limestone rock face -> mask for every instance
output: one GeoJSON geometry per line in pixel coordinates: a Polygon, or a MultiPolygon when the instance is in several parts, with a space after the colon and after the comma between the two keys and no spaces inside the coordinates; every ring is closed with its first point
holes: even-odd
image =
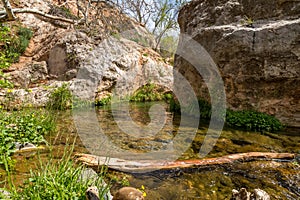
{"type": "MultiPolygon", "coordinates": [[[[227,104],[229,108],[238,110],[245,109],[253,109],[270,114],[275,115],[283,122],[293,126],[300,126],[300,87],[300,2],[296,0],[287,1],[283,0],[259,0],[254,2],[246,0],[223,0],[219,1],[213,0],[194,0],[182,8],[179,15],[179,21],[181,33],[188,34],[206,49],[218,67],[224,82],[227,99],[227,104]]],[[[175,61],[175,68],[181,72],[191,82],[197,95],[204,98],[209,99],[207,89],[201,78],[189,63],[178,55],[175,61]]]]}
{"type": "MultiPolygon", "coordinates": [[[[119,95],[125,95],[150,82],[164,86],[167,90],[171,90],[173,78],[172,67],[165,62],[152,48],[156,46],[154,36],[149,33],[143,26],[136,22],[108,3],[102,2],[94,2],[90,10],[88,21],[89,25],[72,25],[57,21],[49,20],[30,14],[22,14],[18,15],[23,25],[32,29],[34,33],[29,45],[24,54],[24,61],[13,65],[9,70],[8,76],[17,88],[12,92],[7,93],[6,91],[0,89],[0,102],[5,103],[8,96],[19,101],[13,101],[12,105],[23,104],[35,106],[43,106],[47,102],[49,94],[52,90],[45,90],[43,86],[61,85],[62,82],[69,82],[70,88],[78,97],[83,93],[84,99],[91,100],[104,98],[111,95],[116,87],[115,92],[119,95]],[[78,84],[82,78],[90,83],[78,84]]],[[[30,1],[22,1],[19,2],[18,7],[26,8],[31,7],[49,14],[63,17],[82,17],[77,15],[77,10],[76,2],[65,2],[63,6],[56,1],[48,2],[40,0],[30,1]],[[68,9],[70,13],[66,16],[64,9],[68,9]]]]}
{"type": "Polygon", "coordinates": [[[43,62],[31,62],[25,65],[22,69],[23,70],[15,70],[9,73],[8,74],[10,81],[14,83],[16,86],[20,86],[24,88],[28,88],[30,85],[34,84],[39,83],[48,79],[48,72],[47,65],[45,61],[41,61],[43,62]]]}
{"type": "MultiPolygon", "coordinates": [[[[88,81],[97,82],[96,94],[96,98],[100,99],[112,94],[122,97],[129,95],[139,88],[148,83],[154,83],[165,87],[171,90],[173,81],[172,76],[172,67],[162,61],[160,56],[150,48],[142,46],[133,41],[123,38],[118,39],[111,37],[106,39],[86,55],[86,59],[81,62],[78,72],[77,80],[84,79],[88,81]]],[[[74,84],[73,89],[78,96],[80,96],[80,88],[78,93],[78,85],[74,84]]]]}

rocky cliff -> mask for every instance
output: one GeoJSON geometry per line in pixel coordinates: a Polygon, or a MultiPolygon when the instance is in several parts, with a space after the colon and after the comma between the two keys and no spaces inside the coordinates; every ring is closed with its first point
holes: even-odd
{"type": "MultiPolygon", "coordinates": [[[[293,126],[300,126],[300,31],[300,2],[297,0],[260,0],[256,1],[244,0],[194,0],[182,8],[180,12],[178,21],[180,25],[181,33],[188,34],[206,49],[218,67],[224,81],[227,99],[227,106],[232,109],[238,110],[247,109],[252,109],[274,115],[283,122],[293,126]]],[[[206,87],[201,77],[189,63],[178,55],[175,61],[175,67],[190,81],[199,97],[209,99],[206,87]]]]}
{"type": "MultiPolygon", "coordinates": [[[[84,93],[87,88],[77,84],[79,79],[89,79],[96,82],[96,88],[89,88],[94,91],[85,98],[96,98],[100,99],[111,95],[116,85],[120,95],[125,95],[129,92],[133,92],[141,86],[150,82],[164,86],[164,88],[171,88],[172,80],[172,67],[165,62],[163,58],[151,48],[156,45],[153,36],[141,25],[125,15],[119,10],[112,5],[103,1],[92,3],[89,8],[86,21],[79,23],[66,23],[59,20],[55,20],[31,14],[18,14],[19,21],[25,26],[33,30],[34,35],[30,42],[29,46],[21,57],[19,63],[14,64],[8,69],[6,74],[15,86],[14,90],[9,90],[9,94],[4,90],[0,91],[0,101],[5,104],[8,100],[11,105],[20,104],[32,104],[38,106],[43,106],[47,102],[50,91],[66,82],[70,83],[70,89],[77,94],[84,93]]],[[[21,0],[13,4],[13,7],[24,8],[34,8],[47,14],[61,17],[71,19],[75,21],[83,16],[78,15],[79,8],[84,8],[88,5],[77,5],[76,2],[44,1],[40,0],[32,1],[25,1],[21,0]]]]}

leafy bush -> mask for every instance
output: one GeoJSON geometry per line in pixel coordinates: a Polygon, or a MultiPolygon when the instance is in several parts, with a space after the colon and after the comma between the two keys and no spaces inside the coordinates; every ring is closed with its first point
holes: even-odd
{"type": "MultiPolygon", "coordinates": [[[[255,111],[250,110],[242,111],[233,111],[229,109],[227,109],[226,114],[226,124],[230,127],[252,131],[268,131],[275,132],[281,130],[283,127],[282,123],[279,120],[272,116],[267,114],[255,111]]],[[[201,119],[203,119],[210,120],[211,116],[211,106],[207,101],[200,99],[202,100],[198,100],[199,107],[200,111],[200,115],[201,119]]],[[[180,112],[181,109],[179,103],[174,100],[170,101],[170,111],[173,112],[180,112]]]]}
{"type": "Polygon", "coordinates": [[[33,35],[31,30],[27,28],[20,26],[12,26],[12,28],[11,28],[6,24],[2,25],[0,25],[0,45],[1,50],[0,61],[0,69],[4,69],[8,68],[11,64],[11,63],[19,61],[18,60],[20,55],[24,52],[27,47],[29,43],[29,41],[32,36],[33,35]]]}
{"type": "Polygon", "coordinates": [[[154,101],[169,100],[173,98],[172,94],[168,93],[163,93],[160,89],[159,87],[152,83],[149,83],[140,88],[130,97],[130,101],[137,102],[154,101]]]}
{"type": "Polygon", "coordinates": [[[173,98],[171,98],[169,102],[169,109],[171,112],[180,113],[181,107],[180,109],[180,104],[173,98]]]}
{"type": "Polygon", "coordinates": [[[49,109],[56,110],[66,110],[72,108],[72,102],[73,98],[72,94],[69,89],[67,84],[64,83],[61,87],[56,88],[50,95],[49,100],[46,107],[49,109]]]}
{"type": "Polygon", "coordinates": [[[236,111],[228,110],[227,112],[226,119],[226,123],[228,126],[245,129],[247,130],[258,131],[273,131],[271,132],[282,130],[283,126],[279,120],[272,116],[268,115],[267,114],[255,111],[236,111]]]}
{"type": "Polygon", "coordinates": [[[29,41],[32,36],[32,32],[31,30],[21,26],[10,26],[7,24],[0,24],[0,85],[3,89],[4,88],[12,87],[12,85],[7,79],[4,75],[2,71],[3,69],[7,69],[12,63],[17,62],[18,62],[20,54],[24,53],[24,52],[27,47],[29,43],[29,41]]]}
{"type": "Polygon", "coordinates": [[[108,105],[111,101],[111,96],[110,96],[103,98],[99,100],[96,100],[95,105],[96,106],[103,106],[108,105]]]}
{"type": "MultiPolygon", "coordinates": [[[[32,143],[37,144],[41,143],[45,141],[43,136],[48,133],[49,133],[55,129],[54,119],[47,112],[39,110],[31,111],[24,110],[22,111],[15,111],[10,113],[0,109],[0,155],[5,155],[10,156],[14,151],[15,146],[15,142],[25,143],[28,142],[32,143]]],[[[4,164],[2,163],[4,158],[0,159],[0,164],[4,164]]]]}

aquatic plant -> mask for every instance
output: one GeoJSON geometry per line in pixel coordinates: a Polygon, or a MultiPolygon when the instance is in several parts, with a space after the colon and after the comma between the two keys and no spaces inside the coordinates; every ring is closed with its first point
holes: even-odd
{"type": "Polygon", "coordinates": [[[14,153],[15,149],[15,142],[25,143],[27,142],[31,143],[38,144],[45,142],[44,135],[54,131],[55,127],[54,119],[50,113],[43,110],[27,110],[8,112],[0,109],[0,155],[2,155],[0,158],[0,164],[4,164],[5,160],[7,162],[8,166],[13,167],[13,162],[10,157],[14,153]]]}
{"type": "Polygon", "coordinates": [[[281,122],[273,116],[263,113],[251,110],[241,111],[235,111],[229,110],[227,111],[226,120],[226,124],[231,127],[239,128],[248,130],[261,132],[266,131],[274,132],[279,131],[283,128],[283,126],[281,122]]]}
{"type": "MultiPolygon", "coordinates": [[[[227,109],[226,114],[226,119],[225,123],[227,126],[239,129],[262,132],[265,131],[274,132],[279,131],[283,128],[283,124],[277,119],[273,116],[260,112],[252,110],[236,111],[232,111],[234,110],[227,109]]],[[[200,115],[201,119],[210,120],[211,116],[211,105],[206,101],[202,99],[201,98],[198,102],[200,111],[200,115]]],[[[170,100],[170,111],[173,112],[180,112],[180,106],[178,102],[174,100],[170,100]]]]}

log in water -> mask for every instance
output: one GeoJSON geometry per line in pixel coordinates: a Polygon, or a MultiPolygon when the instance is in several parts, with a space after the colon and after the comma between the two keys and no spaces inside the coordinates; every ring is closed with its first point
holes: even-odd
{"type": "Polygon", "coordinates": [[[131,172],[142,172],[156,170],[160,170],[181,169],[202,167],[209,166],[227,164],[235,162],[243,162],[259,160],[292,160],[295,158],[295,154],[289,153],[280,153],[258,152],[250,152],[248,153],[243,153],[233,154],[215,158],[209,158],[190,160],[174,161],[152,160],[128,160],[116,158],[109,158],[103,157],[87,154],[76,154],[76,160],[90,167],[98,167],[104,165],[111,169],[122,171],[131,172]]]}

